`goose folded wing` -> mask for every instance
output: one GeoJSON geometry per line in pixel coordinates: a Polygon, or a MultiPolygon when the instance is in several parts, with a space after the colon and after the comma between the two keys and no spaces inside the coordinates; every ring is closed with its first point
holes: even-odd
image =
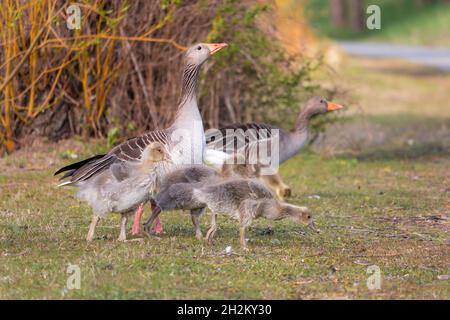
{"type": "Polygon", "coordinates": [[[226,152],[233,151],[241,147],[257,140],[271,138],[272,134],[272,129],[277,129],[277,128],[265,123],[258,123],[250,122],[252,123],[234,124],[215,130],[209,130],[206,136],[206,143],[208,148],[209,148],[226,152]]]}
{"type": "Polygon", "coordinates": [[[102,157],[89,162],[88,162],[73,172],[70,182],[73,183],[84,181],[114,166],[112,170],[113,175],[120,181],[120,179],[124,179],[127,175],[124,165],[138,162],[140,160],[143,150],[151,143],[157,141],[164,144],[167,144],[167,133],[164,131],[153,131],[143,135],[129,140],[113,148],[112,150],[102,157]]]}

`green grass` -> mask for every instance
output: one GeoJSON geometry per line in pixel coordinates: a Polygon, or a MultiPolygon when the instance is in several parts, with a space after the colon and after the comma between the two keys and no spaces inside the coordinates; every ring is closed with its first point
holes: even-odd
{"type": "Polygon", "coordinates": [[[329,0],[308,0],[306,3],[306,15],[310,24],[319,34],[333,38],[346,39],[376,41],[385,41],[389,42],[421,45],[444,46],[450,46],[450,4],[442,3],[437,3],[426,6],[417,5],[417,1],[413,0],[400,0],[396,1],[386,0],[365,0],[365,7],[372,4],[379,5],[381,9],[381,30],[366,30],[360,33],[353,32],[348,28],[343,28],[337,29],[331,25],[329,15],[329,0]]]}
{"type": "MultiPolygon", "coordinates": [[[[249,232],[251,252],[241,252],[238,243],[238,229],[235,222],[220,216],[217,242],[212,247],[195,239],[188,214],[180,212],[165,213],[162,217],[167,234],[159,240],[147,239],[141,242],[117,243],[119,217],[113,215],[103,221],[97,231],[98,240],[87,244],[84,239],[91,216],[90,209],[76,200],[71,189],[55,189],[52,177],[53,168],[29,170],[9,165],[10,170],[0,175],[1,190],[0,203],[0,298],[104,298],[123,299],[146,298],[273,298],[277,299],[318,298],[449,298],[448,281],[438,280],[439,275],[448,274],[448,221],[432,218],[448,214],[448,158],[436,156],[413,160],[373,160],[361,161],[339,157],[324,159],[313,153],[308,152],[288,162],[282,169],[282,174],[294,191],[293,203],[310,206],[321,233],[305,233],[303,228],[287,221],[272,224],[274,232],[267,234],[268,221],[258,220],[249,232]],[[366,268],[373,264],[380,266],[383,277],[382,290],[371,291],[366,288],[366,268]],[[81,269],[81,290],[64,291],[67,278],[66,270],[69,263],[78,265],[81,269]],[[239,255],[226,256],[220,255],[229,244],[239,255]],[[309,198],[317,194],[321,199],[309,198]]],[[[208,217],[203,217],[203,231],[207,228],[208,217]]]]}

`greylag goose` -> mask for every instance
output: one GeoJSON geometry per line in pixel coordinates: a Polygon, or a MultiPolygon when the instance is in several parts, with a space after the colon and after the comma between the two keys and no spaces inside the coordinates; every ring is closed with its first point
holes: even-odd
{"type": "MultiPolygon", "coordinates": [[[[261,168],[267,168],[268,159],[271,165],[275,164],[275,167],[297,154],[307,142],[308,138],[309,121],[313,116],[336,110],[343,108],[343,106],[326,100],[320,97],[313,97],[307,101],[306,105],[298,115],[295,124],[294,130],[288,132],[280,128],[264,123],[253,123],[236,124],[224,127],[217,130],[208,130],[206,136],[207,148],[213,150],[233,154],[239,153],[244,155],[247,162],[256,163],[259,167],[259,172],[261,172],[261,168]],[[270,157],[261,162],[260,153],[261,148],[259,143],[267,143],[267,155],[270,157]],[[278,153],[275,158],[271,152],[271,144],[276,141],[278,153]],[[274,140],[275,136],[278,140],[274,140]]],[[[282,180],[275,170],[269,170],[258,177],[264,182],[275,190],[279,198],[283,200],[291,195],[291,189],[282,180]]],[[[223,156],[221,161],[227,161],[223,156]]],[[[220,162],[220,158],[215,161],[220,162]]]]}
{"type": "Polygon", "coordinates": [[[162,144],[158,142],[152,142],[143,151],[139,160],[131,163],[129,162],[117,163],[110,165],[109,170],[105,170],[88,180],[81,183],[76,196],[81,200],[86,201],[93,209],[93,216],[87,237],[87,241],[92,241],[94,236],[95,229],[100,219],[110,212],[121,213],[120,235],[118,241],[126,241],[126,224],[129,216],[141,203],[145,203],[150,198],[150,190],[154,190],[160,182],[170,160],[167,152],[162,144]]]}
{"type": "Polygon", "coordinates": [[[242,247],[246,250],[245,232],[246,228],[251,224],[252,220],[261,217],[273,220],[279,220],[289,217],[300,223],[308,225],[312,222],[311,215],[306,207],[301,207],[293,205],[277,200],[275,194],[263,184],[253,179],[231,179],[216,183],[203,185],[196,183],[180,183],[172,184],[169,188],[162,190],[151,200],[153,209],[152,215],[146,224],[151,225],[153,221],[159,214],[163,210],[183,209],[194,210],[201,210],[206,207],[210,209],[212,213],[212,217],[211,226],[206,235],[206,239],[211,243],[217,229],[216,218],[216,214],[221,213],[226,214],[239,221],[240,229],[240,242],[242,247]]]}
{"type": "MultiPolygon", "coordinates": [[[[152,131],[138,137],[129,140],[113,148],[106,155],[99,155],[67,166],[58,170],[55,175],[66,172],[61,179],[71,178],[69,180],[59,185],[73,185],[81,189],[91,180],[112,166],[137,162],[141,159],[143,150],[152,142],[162,143],[170,155],[174,166],[179,164],[202,163],[205,149],[205,138],[202,120],[197,103],[197,87],[199,70],[205,61],[212,55],[228,45],[224,43],[212,44],[201,43],[193,46],[188,49],[184,57],[184,67],[182,81],[182,90],[174,122],[168,129],[152,131]]],[[[142,214],[142,206],[138,208],[137,215],[142,214]]],[[[151,194],[157,190],[150,190],[151,194]]]]}
{"type": "Polygon", "coordinates": [[[279,129],[279,162],[280,164],[297,154],[305,144],[308,138],[309,121],[313,116],[336,110],[343,108],[343,106],[326,100],[320,97],[313,97],[307,101],[305,106],[298,115],[296,120],[294,129],[288,132],[283,129],[264,123],[253,123],[235,124],[221,128],[217,130],[209,130],[206,136],[207,148],[218,151],[231,152],[236,152],[236,146],[247,146],[253,142],[272,138],[271,133],[273,129],[279,129]],[[236,130],[241,130],[247,133],[247,135],[235,135],[236,130]],[[259,130],[265,130],[268,136],[261,136],[259,130]]]}

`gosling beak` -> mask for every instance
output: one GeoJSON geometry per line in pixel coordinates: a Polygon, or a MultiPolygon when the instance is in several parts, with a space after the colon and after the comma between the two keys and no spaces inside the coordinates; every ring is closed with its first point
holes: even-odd
{"type": "Polygon", "coordinates": [[[206,44],[210,52],[210,55],[212,55],[219,51],[223,48],[227,47],[229,45],[226,43],[214,43],[210,44],[206,44]]]}
{"type": "Polygon", "coordinates": [[[342,109],[343,107],[342,105],[331,102],[327,102],[327,111],[330,111],[342,109]]]}

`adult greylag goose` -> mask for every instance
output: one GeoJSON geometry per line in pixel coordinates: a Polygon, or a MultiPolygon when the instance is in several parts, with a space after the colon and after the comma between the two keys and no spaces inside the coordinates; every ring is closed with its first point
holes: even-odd
{"type": "Polygon", "coordinates": [[[160,212],[164,210],[182,209],[195,210],[203,210],[207,207],[211,210],[212,216],[211,226],[206,235],[206,239],[211,243],[215,234],[217,229],[216,220],[216,214],[221,213],[226,214],[239,221],[240,229],[240,242],[242,247],[246,250],[245,230],[251,224],[252,220],[260,217],[264,217],[273,220],[279,220],[289,217],[294,219],[295,221],[309,225],[312,221],[308,208],[292,205],[278,200],[273,192],[268,187],[256,180],[252,179],[232,179],[204,185],[197,183],[178,183],[172,184],[167,188],[160,191],[151,201],[154,201],[152,215],[147,223],[150,225],[160,212]]]}
{"type": "Polygon", "coordinates": [[[252,122],[240,124],[235,124],[217,129],[219,131],[209,130],[206,136],[207,148],[218,151],[231,152],[236,152],[236,146],[242,146],[246,147],[255,142],[272,138],[272,129],[278,129],[279,135],[279,162],[280,164],[297,154],[307,142],[308,138],[308,132],[310,119],[314,116],[343,108],[343,106],[326,100],[320,97],[313,97],[307,101],[305,106],[299,113],[296,120],[295,125],[293,130],[288,132],[283,129],[269,124],[252,122]],[[234,135],[237,130],[242,130],[249,135],[234,135]],[[265,136],[259,135],[259,130],[263,130],[268,134],[265,136]],[[237,141],[238,138],[242,141],[237,141]]]}
{"type": "MultiPolygon", "coordinates": [[[[129,140],[113,148],[106,155],[98,155],[62,168],[57,171],[55,175],[66,172],[61,179],[70,178],[59,185],[72,185],[82,189],[91,180],[114,165],[131,164],[140,160],[144,149],[153,142],[161,142],[170,155],[173,165],[195,163],[202,163],[205,149],[205,138],[202,120],[197,103],[197,88],[199,71],[204,62],[212,55],[228,45],[224,43],[213,44],[201,43],[189,48],[184,57],[184,65],[181,94],[174,122],[169,128],[153,131],[129,140]]],[[[137,215],[142,214],[142,206],[140,206],[137,215]]],[[[157,190],[149,190],[151,194],[157,190]]]]}

